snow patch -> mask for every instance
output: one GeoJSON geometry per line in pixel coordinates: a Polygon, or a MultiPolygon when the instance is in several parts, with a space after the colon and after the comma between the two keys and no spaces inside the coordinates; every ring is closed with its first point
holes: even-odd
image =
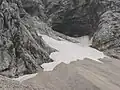
{"type": "Polygon", "coordinates": [[[18,78],[12,78],[12,80],[19,81],[19,82],[23,82],[23,81],[34,77],[38,74],[36,73],[34,74],[30,74],[22,76],[21,76],[18,78]]]}
{"type": "MultiPolygon", "coordinates": [[[[80,38],[78,38],[80,41],[80,43],[73,43],[63,39],[60,40],[62,41],[58,41],[48,36],[39,34],[44,40],[44,42],[45,40],[47,44],[54,48],[58,50],[58,52],[55,52],[51,53],[50,58],[54,60],[54,62],[49,63],[45,63],[41,65],[44,69],[44,71],[52,71],[56,66],[62,62],[66,63],[67,64],[68,64],[73,61],[82,60],[85,58],[89,58],[91,59],[99,62],[102,63],[102,62],[98,60],[98,59],[106,57],[103,53],[97,50],[90,47],[88,46],[91,45],[91,41],[88,36],[84,36],[80,38]]],[[[36,73],[34,74],[30,74],[22,76],[21,76],[18,78],[14,78],[11,80],[17,80],[15,81],[23,82],[23,81],[34,77],[38,74],[36,73]]]]}
{"type": "Polygon", "coordinates": [[[50,55],[51,56],[49,57],[55,61],[50,63],[45,63],[41,65],[44,69],[44,71],[52,71],[56,66],[62,62],[66,63],[67,64],[68,64],[73,61],[82,60],[85,58],[88,58],[99,62],[102,63],[102,62],[97,59],[103,58],[106,56],[102,53],[104,52],[101,52],[93,48],[89,47],[91,40],[90,42],[89,37],[85,36],[87,37],[81,37],[80,39],[81,43],[77,44],[78,43],[73,43],[65,40],[59,41],[52,38],[46,35],[41,35],[45,42],[52,47],[58,50],[58,52],[54,52],[50,55]]]}
{"type": "Polygon", "coordinates": [[[78,43],[82,46],[88,46],[92,45],[92,37],[90,40],[89,36],[84,36],[77,38],[80,43],[78,43]]]}

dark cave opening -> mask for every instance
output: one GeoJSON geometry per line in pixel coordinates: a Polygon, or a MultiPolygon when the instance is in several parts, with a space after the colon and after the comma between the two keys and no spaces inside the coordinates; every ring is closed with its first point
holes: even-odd
{"type": "Polygon", "coordinates": [[[60,24],[56,24],[54,25],[53,23],[52,29],[63,34],[67,35],[71,37],[79,37],[87,35],[92,36],[94,32],[94,30],[91,25],[87,24],[71,23],[64,23],[60,24]]]}

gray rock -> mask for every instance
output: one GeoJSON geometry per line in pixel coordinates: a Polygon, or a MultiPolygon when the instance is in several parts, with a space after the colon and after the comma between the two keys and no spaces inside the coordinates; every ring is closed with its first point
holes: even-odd
{"type": "Polygon", "coordinates": [[[54,61],[49,58],[49,54],[52,52],[57,51],[46,44],[46,43],[38,33],[44,34],[53,37],[54,39],[61,40],[61,38],[63,38],[72,42],[76,42],[76,43],[80,42],[73,38],[69,37],[70,36],[78,36],[89,35],[89,36],[94,34],[93,39],[92,47],[107,52],[108,55],[118,58],[119,54],[119,47],[120,43],[119,36],[119,21],[120,13],[119,15],[120,8],[119,10],[120,1],[118,0],[2,0],[0,3],[0,63],[0,74],[5,75],[11,77],[13,77],[30,73],[34,73],[41,69],[41,64],[47,62],[49,62],[54,61]],[[64,34],[61,34],[57,32],[56,31],[63,33],[64,34]],[[52,28],[55,30],[53,32],[52,28]],[[68,36],[65,35],[70,35],[68,36]]]}
{"type": "Polygon", "coordinates": [[[102,14],[100,17],[99,26],[98,24],[98,29],[93,38],[93,41],[92,46],[97,49],[104,51],[105,51],[105,53],[113,57],[120,58],[119,56],[120,44],[120,38],[119,40],[120,32],[120,11],[119,13],[120,9],[119,10],[120,1],[118,0],[114,0],[116,1],[112,0],[111,1],[107,0],[106,1],[102,0],[104,1],[106,11],[103,13],[102,14]]]}
{"type": "Polygon", "coordinates": [[[75,36],[75,37],[77,36],[92,35],[96,28],[98,20],[97,8],[100,7],[98,3],[98,2],[87,0],[89,1],[85,0],[58,0],[54,1],[52,0],[48,6],[47,5],[47,10],[46,12],[49,18],[48,23],[52,26],[53,30],[57,31],[70,36],[75,36]]]}
{"type": "Polygon", "coordinates": [[[92,35],[96,30],[97,25],[98,23],[99,15],[98,10],[100,11],[103,7],[100,3],[99,5],[99,0],[22,0],[23,7],[27,13],[28,13],[33,16],[37,16],[43,21],[49,25],[54,30],[67,35],[71,36],[75,36],[92,35]]]}
{"type": "Polygon", "coordinates": [[[21,75],[32,73],[34,73],[41,69],[41,64],[44,63],[54,61],[49,58],[49,54],[55,50],[47,45],[42,38],[43,37],[38,36],[37,31],[36,29],[35,31],[34,23],[28,21],[32,21],[32,17],[25,12],[24,17],[21,18],[20,15],[20,8],[22,8],[22,6],[18,6],[16,2],[21,3],[16,0],[10,1],[6,1],[4,0],[2,4],[1,5],[2,9],[1,7],[0,14],[1,12],[0,22],[2,22],[4,23],[1,23],[0,36],[0,74],[3,75],[10,77],[17,77],[21,75]],[[32,25],[33,27],[31,27],[32,25]]]}

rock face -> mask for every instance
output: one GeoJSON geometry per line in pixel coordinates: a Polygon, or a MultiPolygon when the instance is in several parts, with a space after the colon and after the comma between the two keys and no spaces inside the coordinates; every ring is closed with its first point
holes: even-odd
{"type": "Polygon", "coordinates": [[[46,8],[47,8],[46,14],[47,14],[48,17],[49,15],[49,19],[48,21],[51,25],[53,29],[54,30],[70,36],[76,37],[77,36],[90,35],[94,34],[93,33],[96,29],[97,23],[99,19],[98,15],[96,10],[97,10],[99,5],[98,4],[100,3],[90,0],[54,0],[56,1],[51,0],[53,1],[49,2],[51,4],[48,4],[46,8]]]}
{"type": "Polygon", "coordinates": [[[53,30],[60,32],[67,35],[76,37],[77,36],[90,35],[88,36],[94,35],[93,38],[93,40],[92,47],[96,48],[96,49],[104,51],[106,54],[116,58],[120,58],[119,48],[120,46],[120,39],[119,41],[120,32],[119,27],[120,29],[120,1],[118,0],[45,0],[44,2],[41,0],[43,4],[42,5],[44,8],[44,12],[47,17],[47,21],[46,22],[51,26],[53,30]]]}
{"type": "Polygon", "coordinates": [[[76,37],[79,36],[89,35],[90,36],[94,34],[93,39],[92,47],[96,48],[97,49],[105,51],[109,55],[119,58],[119,48],[120,44],[119,37],[120,29],[119,31],[120,25],[119,26],[120,22],[119,23],[120,17],[120,1],[118,0],[0,0],[0,74],[11,77],[13,77],[30,73],[34,73],[39,70],[41,69],[40,65],[46,62],[50,62],[52,61],[49,57],[50,53],[55,51],[56,50],[52,48],[47,45],[42,38],[38,33],[43,33],[53,37],[53,38],[58,39],[60,39],[57,37],[61,37],[68,40],[73,42],[77,42],[77,41],[71,38],[66,36],[67,35],[76,37]],[[60,32],[64,34],[61,34],[54,31],[56,31],[60,32]]]}
{"type": "Polygon", "coordinates": [[[22,0],[23,6],[23,7],[30,15],[35,16],[33,15],[37,16],[43,20],[49,25],[53,28],[52,29],[61,33],[71,36],[75,36],[92,35],[94,31],[95,32],[98,20],[99,20],[99,13],[98,15],[97,10],[102,8],[99,4],[99,0],[22,0]]]}
{"type": "Polygon", "coordinates": [[[120,38],[119,40],[120,34],[120,1],[118,0],[103,0],[101,3],[104,5],[105,9],[105,10],[100,17],[99,26],[98,24],[98,29],[93,38],[93,42],[92,46],[98,49],[107,52],[105,53],[113,57],[120,58],[119,48],[120,46],[120,38]]]}
{"type": "Polygon", "coordinates": [[[37,30],[34,26],[34,22],[36,19],[32,17],[28,14],[26,12],[22,7],[23,7],[21,1],[19,0],[1,0],[0,5],[0,74],[10,77],[13,77],[30,73],[35,73],[36,71],[41,69],[41,64],[46,62],[50,62],[53,61],[49,58],[49,54],[55,50],[51,48],[43,41],[42,37],[37,34],[37,30]]]}

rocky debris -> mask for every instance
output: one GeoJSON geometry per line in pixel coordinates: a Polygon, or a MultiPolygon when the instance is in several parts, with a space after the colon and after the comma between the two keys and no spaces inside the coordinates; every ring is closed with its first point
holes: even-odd
{"type": "Polygon", "coordinates": [[[67,65],[63,63],[62,63],[56,67],[53,71],[49,72],[41,72],[36,76],[28,80],[24,81],[23,80],[23,84],[30,83],[34,83],[32,84],[37,85],[42,87],[46,90],[46,89],[51,90],[100,90],[99,87],[96,86],[88,80],[83,76],[79,74],[79,70],[77,69],[78,68],[72,65],[71,64],[67,65]]]}
{"type": "Polygon", "coordinates": [[[8,78],[1,76],[0,77],[0,90],[44,90],[38,86],[34,87],[34,84],[22,84],[16,81],[11,80],[8,78]]]}
{"type": "Polygon", "coordinates": [[[86,59],[73,62],[67,65],[63,63],[59,64],[53,71],[47,72],[41,72],[37,74],[38,75],[30,79],[23,82],[24,84],[27,83],[36,83],[33,85],[38,85],[44,88],[44,89],[53,90],[115,90],[120,90],[120,60],[112,58],[107,58],[101,59],[99,60],[103,62],[104,63],[100,63],[86,58],[86,59]]]}
{"type": "Polygon", "coordinates": [[[93,38],[93,41],[92,46],[97,49],[104,51],[107,55],[117,58],[120,58],[120,52],[119,54],[120,47],[119,49],[120,45],[120,38],[119,40],[120,34],[120,1],[118,0],[103,0],[103,2],[102,2],[105,8],[105,10],[100,17],[99,26],[98,24],[98,29],[93,38]]]}
{"type": "MultiPolygon", "coordinates": [[[[77,37],[87,35],[91,36],[94,34],[93,38],[92,47],[105,52],[108,55],[120,59],[120,42],[119,38],[120,34],[120,1],[118,0],[0,0],[0,75],[11,77],[18,77],[22,75],[35,73],[42,70],[41,64],[51,62],[53,61],[49,56],[51,53],[56,51],[55,49],[50,47],[42,38],[40,34],[44,34],[58,40],[66,39],[66,40],[77,43],[80,41],[76,39],[68,36],[77,37]]],[[[101,90],[99,85],[105,90],[110,90],[109,87],[116,90],[120,90],[119,87],[119,77],[118,73],[120,69],[119,68],[119,61],[114,59],[110,60],[103,59],[102,61],[108,64],[100,64],[90,61],[83,61],[83,65],[82,62],[68,65],[62,64],[55,69],[51,72],[41,72],[34,78],[29,80],[36,83],[35,84],[31,84],[25,85],[21,85],[20,83],[12,81],[7,78],[0,76],[0,89],[4,90],[8,90],[8,88],[11,90],[74,90],[74,88],[78,88],[75,90],[94,90],[101,90]],[[105,80],[105,82],[102,81],[105,80]]]]}
{"type": "Polygon", "coordinates": [[[23,7],[21,2],[18,0],[3,0],[2,2],[1,0],[0,11],[0,74],[3,75],[10,77],[17,77],[21,75],[34,73],[41,69],[41,67],[40,65],[44,63],[54,61],[49,58],[49,54],[55,50],[47,45],[46,44],[43,40],[42,37],[37,34],[37,30],[35,29],[34,24],[33,22],[28,22],[33,20],[31,16],[27,13],[25,11],[22,7],[23,7]],[[22,15],[21,17],[19,16],[22,15]]]}
{"type": "Polygon", "coordinates": [[[62,40],[62,38],[72,42],[78,43],[80,41],[76,39],[69,37],[69,36],[73,36],[75,37],[87,35],[92,36],[94,33],[92,47],[104,51],[106,51],[108,55],[118,58],[119,56],[119,21],[120,13],[119,15],[120,8],[119,10],[120,1],[118,0],[1,0],[0,3],[0,74],[11,77],[18,77],[16,76],[27,74],[34,73],[40,69],[42,69],[40,65],[44,63],[54,61],[49,58],[49,54],[55,51],[57,51],[56,50],[50,47],[44,41],[40,35],[41,34],[45,34],[58,40],[62,40]]]}

